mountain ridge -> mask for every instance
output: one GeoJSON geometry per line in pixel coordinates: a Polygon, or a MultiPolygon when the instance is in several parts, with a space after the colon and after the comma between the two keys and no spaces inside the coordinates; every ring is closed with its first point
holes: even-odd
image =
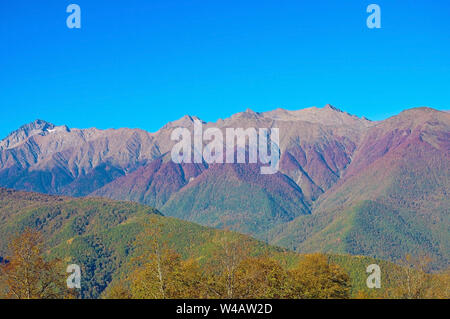
{"type": "MultiPolygon", "coordinates": [[[[14,147],[0,148],[0,186],[28,191],[73,196],[100,196],[112,199],[133,201],[154,206],[166,214],[209,226],[236,230],[276,244],[302,251],[335,249],[344,252],[371,254],[376,257],[395,258],[422,245],[431,249],[441,265],[448,262],[448,232],[442,228],[437,229],[430,220],[445,222],[449,177],[450,113],[424,107],[409,109],[382,121],[372,121],[352,115],[330,105],[320,108],[315,107],[293,111],[281,109],[265,112],[255,112],[249,109],[217,122],[205,122],[196,117],[188,115],[167,124],[153,134],[139,129],[68,129],[65,125],[54,134],[55,125],[42,121],[26,126],[8,145],[20,140],[14,147]],[[170,159],[170,151],[175,142],[170,139],[171,131],[182,124],[192,132],[194,120],[200,120],[204,128],[217,127],[221,130],[231,127],[280,128],[280,171],[273,176],[261,176],[253,171],[257,165],[195,164],[175,164],[170,159]],[[412,235],[400,232],[394,241],[407,240],[411,242],[406,249],[392,248],[392,253],[385,255],[383,251],[368,242],[370,233],[388,231],[387,225],[370,223],[366,210],[379,219],[381,210],[387,210],[386,217],[399,227],[407,219],[412,235]],[[432,228],[436,235],[424,235],[427,240],[419,238],[432,228]],[[415,182],[423,190],[420,196],[413,186],[415,182]],[[367,236],[362,236],[363,228],[370,224],[373,229],[365,230],[367,236]]],[[[393,234],[386,233],[386,239],[393,234]]]]}

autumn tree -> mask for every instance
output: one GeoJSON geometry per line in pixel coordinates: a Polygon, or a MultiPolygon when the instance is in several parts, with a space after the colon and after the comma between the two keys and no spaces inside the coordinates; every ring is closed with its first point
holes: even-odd
{"type": "Polygon", "coordinates": [[[440,273],[432,275],[431,282],[430,284],[431,288],[427,293],[425,296],[426,298],[441,299],[450,299],[450,268],[447,268],[446,270],[440,273]]]}
{"type": "Polygon", "coordinates": [[[2,274],[1,269],[2,269],[1,267],[6,265],[7,261],[2,258],[4,257],[0,257],[0,299],[7,295],[8,291],[6,285],[6,284],[1,275],[2,274]]]}
{"type": "Polygon", "coordinates": [[[235,278],[236,278],[235,297],[243,299],[258,299],[262,298],[267,299],[279,299],[285,297],[285,285],[287,278],[286,272],[276,260],[266,255],[267,256],[255,257],[251,257],[243,260],[237,268],[235,278]]]}
{"type": "Polygon", "coordinates": [[[102,295],[102,298],[107,299],[132,299],[132,295],[130,289],[129,284],[127,280],[122,279],[115,282],[114,282],[110,284],[102,295]]]}
{"type": "Polygon", "coordinates": [[[449,295],[450,274],[448,270],[439,274],[431,274],[431,266],[432,259],[425,255],[414,256],[408,253],[403,260],[399,261],[400,267],[397,267],[393,275],[397,284],[386,291],[385,296],[389,298],[412,299],[439,298],[447,299],[449,295]]]}
{"type": "Polygon", "coordinates": [[[162,299],[169,298],[169,273],[178,262],[180,257],[171,250],[163,239],[162,230],[162,222],[157,216],[153,216],[144,222],[144,229],[136,241],[136,247],[138,251],[141,251],[141,255],[134,259],[142,265],[132,274],[132,294],[135,298],[146,299],[162,299]]]}
{"type": "Polygon", "coordinates": [[[19,299],[55,299],[67,297],[69,296],[65,281],[65,274],[58,260],[46,260],[42,251],[43,247],[43,240],[41,234],[34,230],[27,228],[24,232],[15,236],[12,240],[9,246],[11,256],[6,257],[7,263],[0,264],[0,281],[2,282],[4,298],[19,299]]]}
{"type": "Polygon", "coordinates": [[[228,298],[230,299],[237,298],[236,288],[237,282],[236,274],[239,266],[243,260],[250,256],[250,245],[248,240],[236,237],[230,233],[226,233],[226,235],[215,239],[216,246],[210,262],[206,265],[207,279],[207,286],[209,291],[209,295],[214,298],[228,298]]]}
{"type": "Polygon", "coordinates": [[[148,263],[144,265],[132,273],[131,294],[132,298],[139,299],[178,299],[183,298],[188,299],[205,298],[204,292],[202,274],[198,265],[195,261],[191,260],[183,261],[178,254],[171,252],[163,258],[160,270],[156,261],[148,263]],[[161,272],[164,275],[161,277],[161,272]]]}
{"type": "Polygon", "coordinates": [[[289,282],[286,291],[286,298],[315,299],[337,299],[350,297],[350,278],[342,268],[335,264],[329,263],[328,259],[324,254],[316,253],[317,254],[304,255],[296,267],[289,272],[289,282]]]}
{"type": "MultiPolygon", "coordinates": [[[[129,275],[129,294],[131,298],[140,299],[156,299],[197,298],[204,297],[203,293],[205,290],[202,286],[204,281],[202,277],[202,272],[197,262],[193,259],[185,260],[168,244],[168,235],[163,235],[163,227],[162,220],[155,216],[149,218],[144,224],[144,230],[136,242],[136,250],[140,252],[134,260],[136,265],[135,270],[129,275]]],[[[124,284],[120,286],[114,287],[111,293],[118,297],[127,295],[124,284]]]]}

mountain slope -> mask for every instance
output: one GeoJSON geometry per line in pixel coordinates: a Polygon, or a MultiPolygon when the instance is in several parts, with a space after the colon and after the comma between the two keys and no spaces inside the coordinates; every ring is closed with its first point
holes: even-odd
{"type": "Polygon", "coordinates": [[[77,129],[58,129],[52,124],[46,123],[44,131],[32,130],[33,134],[26,136],[22,128],[15,132],[1,142],[4,147],[0,149],[0,185],[5,187],[53,194],[86,195],[93,191],[92,183],[97,183],[96,187],[100,187],[126,172],[133,170],[147,160],[155,158],[160,155],[158,147],[154,142],[151,134],[141,130],[121,129],[117,130],[77,129]],[[16,138],[14,143],[10,142],[12,136],[21,136],[22,139],[16,138]],[[46,129],[50,126],[54,129],[46,129]]]}
{"type": "MultiPolygon", "coordinates": [[[[352,116],[327,105],[323,109],[314,108],[298,111],[277,111],[265,113],[258,113],[248,110],[216,123],[203,123],[204,128],[217,127],[225,133],[225,128],[277,127],[280,131],[280,145],[281,152],[280,173],[273,176],[261,176],[252,165],[202,165],[202,170],[195,169],[195,174],[188,173],[189,179],[183,177],[183,171],[194,164],[183,164],[183,170],[175,169],[177,165],[172,164],[172,169],[167,169],[168,164],[161,164],[161,158],[137,170],[122,177],[94,192],[93,195],[117,199],[129,199],[147,204],[155,205],[166,214],[210,226],[228,228],[256,236],[261,239],[266,239],[266,231],[276,225],[287,222],[300,215],[310,213],[313,202],[336,182],[349,163],[363,130],[373,124],[369,121],[352,116]],[[296,114],[292,118],[280,117],[279,112],[296,114]],[[322,118],[326,125],[318,122],[322,118]],[[173,171],[179,171],[178,176],[173,171]]],[[[193,130],[193,117],[186,117],[176,122],[168,124],[158,134],[166,134],[164,129],[183,125],[191,131],[193,130]]],[[[170,156],[165,153],[164,158],[170,156]]]]}
{"type": "Polygon", "coordinates": [[[355,153],[352,161],[341,180],[327,193],[319,199],[313,212],[312,218],[301,217],[287,225],[280,227],[271,234],[272,242],[277,244],[294,247],[299,251],[336,251],[375,256],[393,260],[407,253],[427,254],[434,258],[436,267],[444,267],[449,265],[450,239],[449,200],[450,180],[450,114],[426,108],[405,111],[370,128],[355,153]]]}
{"type": "Polygon", "coordinates": [[[229,165],[216,165],[212,171],[205,163],[177,165],[170,160],[170,152],[175,142],[170,139],[171,132],[178,127],[186,127],[192,132],[196,117],[186,116],[177,121],[169,123],[155,133],[127,129],[109,130],[56,128],[54,124],[38,121],[20,129],[3,142],[4,148],[0,150],[0,186],[29,191],[74,196],[99,196],[121,200],[130,200],[164,209],[166,214],[179,217],[213,226],[226,227],[259,236],[275,225],[287,222],[300,215],[310,213],[313,203],[337,181],[349,163],[363,132],[373,123],[346,113],[328,105],[323,108],[311,108],[298,111],[276,110],[272,112],[258,113],[248,110],[215,123],[203,123],[204,128],[217,127],[224,132],[226,128],[279,128],[281,154],[280,173],[273,177],[262,177],[255,173],[254,168],[240,165],[238,169],[230,169],[229,165]],[[236,189],[227,174],[239,172],[236,176],[242,189],[236,189]],[[251,198],[258,199],[259,205],[245,205],[251,198]],[[208,185],[199,183],[195,180],[208,181],[208,185]],[[217,204],[210,195],[215,194],[214,199],[221,199],[217,204]],[[200,196],[188,197],[194,193],[204,194],[200,196]],[[9,142],[15,135],[14,143],[9,142]],[[245,207],[251,212],[246,214],[245,207]],[[270,187],[272,183],[277,187],[270,187]]]}
{"type": "Polygon", "coordinates": [[[449,164],[449,113],[426,108],[411,109],[384,121],[374,122],[348,114],[328,105],[322,108],[311,108],[295,111],[281,109],[260,113],[249,110],[211,124],[203,122],[203,130],[216,126],[223,132],[228,128],[279,128],[281,157],[279,173],[269,176],[259,175],[257,165],[238,165],[174,164],[170,158],[170,152],[175,142],[170,139],[172,130],[182,125],[192,132],[194,121],[199,119],[191,116],[169,123],[154,134],[135,129],[104,130],[90,129],[71,129],[40,121],[22,127],[0,143],[0,185],[18,189],[74,196],[98,196],[153,205],[165,214],[211,226],[236,230],[276,244],[304,251],[322,250],[363,254],[392,259],[398,258],[408,252],[427,252],[435,258],[437,267],[448,264],[449,238],[448,220],[449,164]]]}
{"type": "MultiPolygon", "coordinates": [[[[67,264],[75,263],[82,267],[82,297],[87,298],[97,298],[113,279],[118,277],[119,273],[127,266],[133,253],[135,239],[142,230],[144,221],[150,216],[155,216],[161,224],[164,238],[181,254],[185,257],[206,256],[214,240],[230,234],[180,220],[163,216],[155,209],[135,203],[114,201],[106,199],[94,198],[77,199],[68,197],[52,196],[33,193],[21,192],[0,188],[0,256],[7,256],[7,244],[12,236],[26,227],[31,227],[41,232],[46,240],[47,248],[53,256],[59,257],[67,264]]],[[[237,234],[232,236],[241,236],[243,240],[250,240],[255,250],[262,248],[264,244],[237,234]]],[[[271,248],[274,252],[283,250],[276,248],[271,248]]]]}
{"type": "Polygon", "coordinates": [[[215,164],[202,174],[193,180],[179,192],[174,195],[161,209],[167,215],[196,222],[205,225],[220,228],[228,228],[240,232],[253,235],[260,239],[265,239],[266,232],[275,225],[289,221],[300,215],[309,213],[309,208],[303,201],[303,195],[299,187],[289,178],[279,173],[271,175],[261,175],[259,166],[255,164],[215,164]]]}
{"type": "MultiPolygon", "coordinates": [[[[163,239],[185,258],[193,258],[203,263],[212,258],[215,245],[224,239],[232,237],[242,242],[247,242],[253,255],[272,256],[288,267],[295,266],[301,256],[276,247],[272,247],[243,235],[213,229],[176,219],[162,216],[154,209],[134,203],[113,201],[99,198],[79,199],[22,192],[0,188],[0,256],[8,256],[6,247],[11,236],[27,227],[31,227],[40,231],[43,235],[46,242],[46,248],[52,257],[58,257],[67,265],[75,263],[81,266],[82,274],[82,298],[98,298],[109,284],[120,280],[121,274],[130,272],[130,262],[134,255],[134,241],[143,229],[142,223],[153,215],[161,226],[163,239]]],[[[367,264],[378,263],[382,268],[383,287],[395,287],[398,280],[393,273],[396,266],[381,260],[361,256],[329,255],[329,260],[340,265],[350,274],[353,296],[359,291],[369,292],[365,284],[367,264]]]]}
{"type": "Polygon", "coordinates": [[[163,156],[145,165],[140,167],[134,171],[118,178],[93,192],[92,195],[110,198],[120,200],[129,200],[157,207],[161,207],[169,200],[170,196],[178,191],[193,179],[204,171],[208,167],[204,163],[200,164],[190,163],[175,164],[163,156]]]}

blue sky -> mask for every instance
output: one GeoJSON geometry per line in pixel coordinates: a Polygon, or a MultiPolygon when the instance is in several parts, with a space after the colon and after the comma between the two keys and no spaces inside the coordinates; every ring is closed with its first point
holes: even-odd
{"type": "Polygon", "coordinates": [[[297,109],[329,103],[353,114],[379,120],[411,107],[427,105],[439,109],[450,109],[450,0],[373,0],[369,1],[349,0],[283,1],[151,0],[103,1],[99,0],[43,1],[14,0],[0,2],[0,136],[4,136],[21,125],[38,118],[72,127],[96,127],[100,128],[137,127],[154,132],[167,122],[190,113],[210,122],[249,108],[259,112],[279,107],[297,109]],[[82,12],[82,28],[78,30],[66,28],[66,8],[71,2],[80,5],[82,12]],[[366,27],[366,7],[371,3],[379,4],[382,11],[382,29],[372,30],[366,27]]]}

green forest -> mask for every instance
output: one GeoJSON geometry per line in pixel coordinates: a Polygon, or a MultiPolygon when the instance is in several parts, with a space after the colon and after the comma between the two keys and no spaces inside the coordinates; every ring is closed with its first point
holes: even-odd
{"type": "Polygon", "coordinates": [[[369,257],[344,254],[299,254],[284,248],[275,247],[241,234],[225,230],[219,230],[164,216],[156,210],[140,204],[95,198],[76,199],[0,189],[0,294],[0,298],[131,298],[135,299],[156,298],[402,298],[449,298],[449,271],[443,270],[438,273],[430,271],[431,258],[424,256],[407,256],[395,263],[369,257]],[[69,264],[79,265],[81,269],[81,289],[67,289],[66,280],[70,274],[65,271],[69,264]],[[381,267],[381,288],[369,289],[366,284],[368,275],[366,267],[375,263],[381,267]]]}

